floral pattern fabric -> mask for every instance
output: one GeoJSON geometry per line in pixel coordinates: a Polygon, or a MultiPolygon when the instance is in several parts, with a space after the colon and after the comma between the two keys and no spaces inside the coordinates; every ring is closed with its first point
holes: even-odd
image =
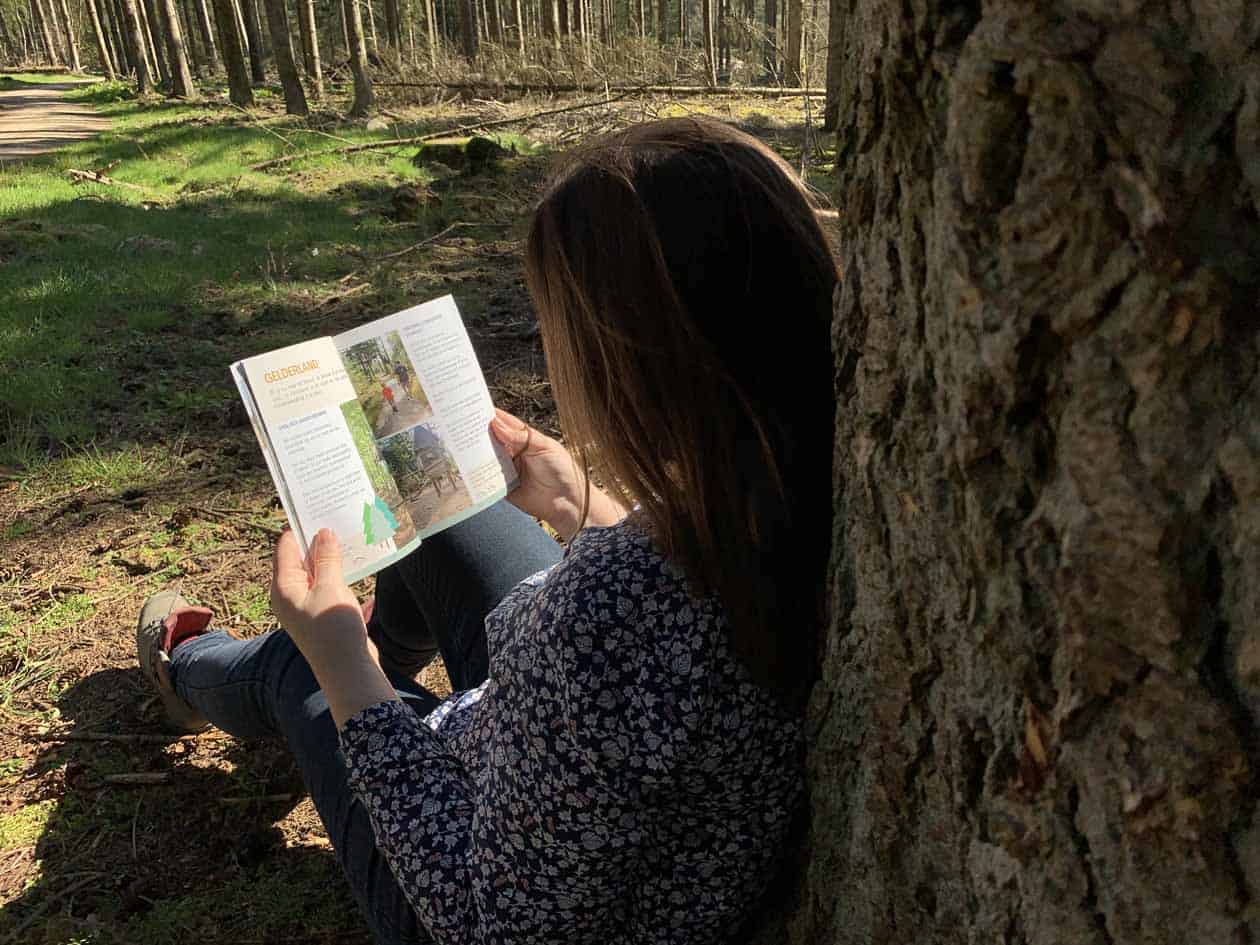
{"type": "Polygon", "coordinates": [[[581,531],[562,562],[516,587],[487,618],[490,678],[476,690],[457,694],[424,719],[396,701],[368,707],[346,722],[340,735],[353,790],[369,812],[377,843],[422,923],[440,945],[531,943],[704,943],[722,941],[755,903],[773,870],[803,784],[801,723],[778,708],[735,661],[717,600],[692,598],[685,579],[632,523],[581,531]]]}

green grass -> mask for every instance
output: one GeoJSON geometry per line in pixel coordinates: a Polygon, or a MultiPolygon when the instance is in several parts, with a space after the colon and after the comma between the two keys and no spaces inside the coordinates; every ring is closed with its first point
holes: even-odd
{"type": "Polygon", "coordinates": [[[31,804],[0,817],[0,851],[33,844],[43,831],[56,805],[55,801],[47,800],[35,804],[31,804]]]}
{"type": "MultiPolygon", "coordinates": [[[[217,106],[135,101],[122,83],[100,83],[68,94],[110,116],[113,128],[101,137],[7,169],[0,208],[0,465],[27,471],[57,457],[65,483],[94,479],[111,488],[126,488],[157,472],[138,444],[170,440],[204,418],[220,418],[236,398],[227,373],[230,360],[323,333],[317,303],[369,255],[406,245],[445,223],[440,205],[414,226],[397,226],[382,215],[397,184],[425,178],[408,160],[415,148],[303,159],[276,173],[253,171],[249,165],[299,151],[340,146],[295,119],[247,115],[217,106]],[[74,184],[66,170],[104,168],[119,185],[74,184]]],[[[427,130],[408,125],[370,134],[360,127],[337,127],[327,133],[353,143],[427,130]]],[[[389,281],[374,287],[381,314],[408,300],[389,281]]]]}

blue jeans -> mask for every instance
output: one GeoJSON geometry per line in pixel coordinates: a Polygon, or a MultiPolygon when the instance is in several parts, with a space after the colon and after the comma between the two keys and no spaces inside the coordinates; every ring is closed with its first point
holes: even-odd
{"type": "MultiPolygon", "coordinates": [[[[304,658],[283,630],[239,641],[218,631],[181,643],[172,654],[170,672],[176,691],[219,728],[238,737],[282,737],[295,756],[304,781],[374,937],[379,945],[430,941],[377,848],[368,816],[350,791],[334,725],[325,698],[304,658]]],[[[424,541],[420,549],[377,575],[376,605],[367,629],[379,648],[382,666],[401,697],[419,714],[428,714],[440,701],[410,677],[440,652],[455,690],[478,686],[489,673],[483,618],[520,580],[559,561],[562,551],[532,519],[503,501],[455,526],[424,541]]]]}

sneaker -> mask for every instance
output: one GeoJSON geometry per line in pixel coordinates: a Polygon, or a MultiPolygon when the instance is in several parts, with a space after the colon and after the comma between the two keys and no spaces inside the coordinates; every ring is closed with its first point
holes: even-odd
{"type": "Polygon", "coordinates": [[[171,682],[169,672],[170,652],[176,644],[206,631],[213,613],[207,608],[191,606],[178,592],[166,591],[150,597],[142,608],[136,632],[137,651],[141,671],[158,692],[170,728],[187,733],[195,733],[205,730],[211,723],[190,704],[177,695],[171,682]]]}

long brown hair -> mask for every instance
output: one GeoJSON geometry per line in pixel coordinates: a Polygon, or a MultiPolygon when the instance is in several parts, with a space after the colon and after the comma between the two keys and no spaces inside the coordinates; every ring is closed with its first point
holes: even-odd
{"type": "Polygon", "coordinates": [[[527,279],[538,317],[562,429],[583,470],[593,466],[623,499],[638,503],[649,532],[663,553],[683,570],[696,593],[716,593],[727,617],[735,653],[752,676],[788,703],[796,703],[814,677],[815,645],[831,530],[831,473],[835,402],[830,344],[831,296],[837,277],[835,262],[810,200],[784,161],[757,140],[717,121],[691,118],[649,122],[612,135],[572,155],[550,184],[534,216],[526,251],[527,279]]]}

